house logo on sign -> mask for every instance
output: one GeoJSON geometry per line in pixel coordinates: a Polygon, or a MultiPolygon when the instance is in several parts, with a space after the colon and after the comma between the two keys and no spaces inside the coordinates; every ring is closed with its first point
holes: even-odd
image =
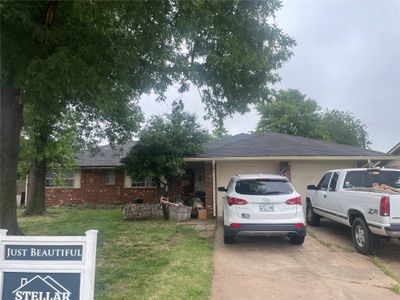
{"type": "Polygon", "coordinates": [[[29,280],[26,278],[22,278],[21,282],[19,287],[13,291],[14,296],[15,296],[14,300],[70,300],[71,293],[55,280],[51,276],[42,277],[38,275],[29,280]]]}

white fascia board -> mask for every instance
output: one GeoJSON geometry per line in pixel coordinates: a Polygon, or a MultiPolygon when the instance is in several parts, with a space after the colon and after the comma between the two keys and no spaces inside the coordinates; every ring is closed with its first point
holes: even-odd
{"type": "Polygon", "coordinates": [[[257,160],[271,160],[290,161],[297,160],[295,161],[302,160],[326,160],[330,161],[339,160],[343,161],[344,160],[352,161],[356,160],[356,161],[360,160],[389,161],[398,159],[397,157],[379,156],[264,156],[262,157],[209,157],[205,158],[197,157],[192,157],[184,158],[184,161],[188,162],[205,161],[236,161],[240,160],[244,161],[257,160]]]}

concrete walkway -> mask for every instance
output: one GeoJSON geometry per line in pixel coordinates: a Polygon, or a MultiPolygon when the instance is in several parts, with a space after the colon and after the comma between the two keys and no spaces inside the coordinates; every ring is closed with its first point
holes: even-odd
{"type": "Polygon", "coordinates": [[[323,245],[316,239],[308,236],[303,246],[294,246],[285,238],[276,237],[266,238],[262,237],[248,238],[242,237],[237,239],[237,243],[230,245],[223,245],[223,227],[219,222],[216,234],[214,256],[214,273],[211,298],[216,300],[247,299],[319,299],[375,299],[400,299],[400,296],[391,291],[390,286],[396,282],[388,277],[367,258],[354,252],[333,250],[323,245]]]}

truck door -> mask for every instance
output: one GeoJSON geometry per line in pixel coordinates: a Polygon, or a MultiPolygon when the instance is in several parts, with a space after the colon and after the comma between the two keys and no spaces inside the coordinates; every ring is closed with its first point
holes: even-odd
{"type": "Polygon", "coordinates": [[[336,193],[338,180],[339,178],[339,174],[338,172],[334,172],[332,176],[326,194],[325,201],[326,208],[331,211],[336,212],[336,213],[341,212],[341,204],[338,198],[337,191],[336,193]]]}
{"type": "Polygon", "coordinates": [[[328,208],[326,205],[327,201],[326,200],[329,183],[332,175],[332,172],[327,172],[323,177],[319,183],[317,187],[316,196],[313,206],[317,208],[327,209],[328,208]]]}

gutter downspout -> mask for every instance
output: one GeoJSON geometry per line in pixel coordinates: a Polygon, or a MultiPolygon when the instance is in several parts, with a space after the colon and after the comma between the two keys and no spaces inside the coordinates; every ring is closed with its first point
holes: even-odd
{"type": "Polygon", "coordinates": [[[215,160],[212,160],[212,165],[213,183],[213,216],[214,218],[217,214],[216,213],[216,207],[217,209],[216,202],[216,173],[215,160]]]}

